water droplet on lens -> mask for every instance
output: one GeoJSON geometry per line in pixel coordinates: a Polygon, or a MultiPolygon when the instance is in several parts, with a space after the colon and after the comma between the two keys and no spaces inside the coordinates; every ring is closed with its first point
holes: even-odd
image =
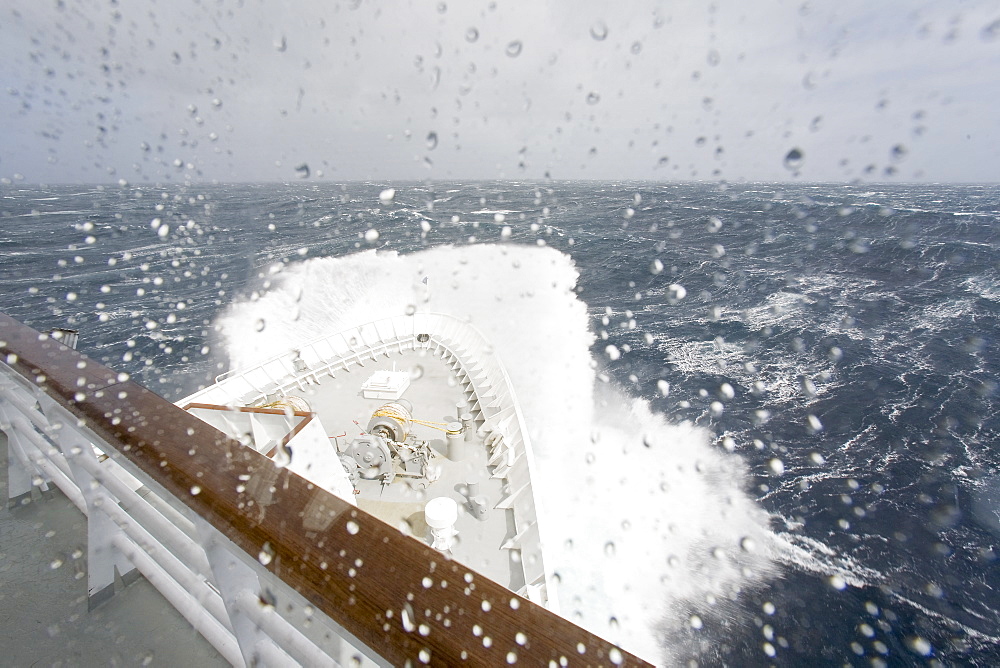
{"type": "Polygon", "coordinates": [[[898,144],[893,146],[890,152],[890,156],[893,161],[897,161],[901,160],[905,157],[908,152],[907,148],[903,144],[898,144]]]}
{"type": "Polygon", "coordinates": [[[256,331],[260,332],[264,330],[266,325],[265,321],[263,318],[259,318],[255,324],[255,327],[256,331]]]}
{"type": "Polygon", "coordinates": [[[438,144],[438,136],[436,132],[432,131],[427,134],[426,140],[426,144],[429,151],[435,149],[438,144]]]}
{"type": "Polygon", "coordinates": [[[657,258],[651,264],[650,268],[650,272],[654,275],[660,274],[664,270],[664,266],[661,260],[657,258]]]}
{"type": "Polygon", "coordinates": [[[351,520],[346,523],[346,529],[349,534],[354,535],[358,534],[360,527],[355,521],[351,520]]]}
{"type": "Polygon", "coordinates": [[[721,59],[720,55],[718,51],[713,49],[708,52],[707,57],[707,61],[710,66],[716,66],[720,64],[721,59]]]}
{"type": "Polygon", "coordinates": [[[265,566],[271,563],[274,557],[274,550],[270,543],[265,542],[259,553],[258,558],[259,562],[265,566]]]}
{"type": "Polygon", "coordinates": [[[804,155],[802,151],[797,148],[792,148],[786,155],[784,159],[784,164],[786,168],[794,171],[800,169],[803,163],[804,155]]]}
{"type": "Polygon", "coordinates": [[[466,31],[465,38],[469,43],[473,43],[477,41],[479,37],[479,31],[475,27],[471,27],[466,31]]]}
{"type": "Polygon", "coordinates": [[[600,95],[596,92],[591,91],[587,96],[586,99],[587,104],[592,105],[596,104],[601,100],[600,95]]]}
{"type": "Polygon", "coordinates": [[[380,235],[378,231],[374,229],[370,229],[365,232],[364,238],[367,242],[372,243],[378,240],[380,235]]]}
{"type": "Polygon", "coordinates": [[[670,285],[668,288],[667,298],[669,303],[675,304],[684,299],[686,295],[686,289],[681,285],[675,283],[670,285]]]}
{"type": "Polygon", "coordinates": [[[703,622],[701,618],[697,615],[692,615],[689,619],[689,623],[691,627],[696,630],[700,630],[703,626],[703,622]]]}
{"type": "Polygon", "coordinates": [[[642,43],[636,40],[631,46],[631,52],[637,56],[642,50],[642,43]]]}
{"type": "Polygon", "coordinates": [[[379,195],[379,199],[382,204],[387,204],[393,201],[395,194],[395,189],[389,188],[381,191],[379,195]]]}
{"type": "Polygon", "coordinates": [[[981,32],[981,38],[985,41],[992,41],[1000,37],[1000,19],[997,19],[984,27],[981,32]]]}
{"type": "Polygon", "coordinates": [[[521,52],[523,48],[523,43],[519,40],[514,40],[509,43],[506,48],[506,54],[510,57],[517,57],[521,52]]]}
{"type": "Polygon", "coordinates": [[[590,34],[593,39],[597,41],[602,41],[606,39],[608,35],[608,28],[604,21],[597,21],[590,27],[590,34]]]}

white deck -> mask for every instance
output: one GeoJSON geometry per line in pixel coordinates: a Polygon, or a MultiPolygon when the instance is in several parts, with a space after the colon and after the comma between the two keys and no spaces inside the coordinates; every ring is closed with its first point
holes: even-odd
{"type": "MultiPolygon", "coordinates": [[[[428,530],[423,518],[423,509],[427,501],[442,496],[453,498],[459,504],[458,537],[451,554],[454,558],[515,591],[524,586],[521,568],[512,568],[510,551],[500,547],[515,534],[512,511],[493,509],[494,505],[505,496],[502,479],[490,479],[487,447],[477,438],[465,442],[464,460],[456,462],[449,459],[443,431],[415,423],[412,430],[421,439],[428,441],[436,455],[431,464],[441,467],[441,477],[433,482],[398,475],[392,485],[383,486],[379,480],[360,480],[357,500],[359,507],[418,539],[426,541],[428,530]],[[469,510],[466,489],[467,482],[479,482],[479,495],[487,497],[489,509],[486,520],[476,519],[469,510]]],[[[343,447],[366,428],[373,411],[385,403],[386,399],[365,399],[361,391],[362,384],[376,371],[396,369],[411,372],[411,383],[402,396],[413,404],[413,417],[418,420],[441,423],[454,422],[458,417],[458,403],[465,401],[465,395],[451,369],[438,357],[425,350],[418,350],[367,361],[364,367],[354,366],[350,372],[338,372],[336,377],[323,376],[319,385],[314,384],[292,394],[305,398],[319,418],[332,442],[343,447]]]]}

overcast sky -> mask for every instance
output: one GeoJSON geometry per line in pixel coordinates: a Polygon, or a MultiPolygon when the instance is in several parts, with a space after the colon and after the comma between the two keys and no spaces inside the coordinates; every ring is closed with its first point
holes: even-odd
{"type": "Polygon", "coordinates": [[[403,2],[297,0],[284,2],[7,0],[0,16],[0,178],[27,182],[162,181],[293,181],[306,176],[311,180],[484,179],[504,178],[705,180],[952,181],[1000,181],[1000,8],[993,2],[917,2],[910,0],[795,2],[724,0],[710,3],[432,0],[403,2]]]}

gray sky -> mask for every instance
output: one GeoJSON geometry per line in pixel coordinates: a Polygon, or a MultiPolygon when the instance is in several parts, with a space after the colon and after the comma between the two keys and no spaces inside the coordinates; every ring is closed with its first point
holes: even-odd
{"type": "Polygon", "coordinates": [[[0,10],[0,178],[27,182],[147,180],[292,181],[306,163],[312,180],[592,178],[607,179],[999,181],[1000,174],[1000,11],[994,2],[915,2],[911,0],[800,2],[720,0],[714,3],[595,2],[325,1],[247,2],[15,0],[0,10]],[[802,160],[785,161],[795,148],[802,160]]]}

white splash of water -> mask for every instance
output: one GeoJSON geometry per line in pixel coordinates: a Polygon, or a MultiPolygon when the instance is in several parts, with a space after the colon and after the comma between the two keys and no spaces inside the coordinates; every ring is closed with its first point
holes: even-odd
{"type": "Polygon", "coordinates": [[[233,305],[220,322],[233,366],[244,366],[321,335],[380,318],[416,311],[443,312],[468,319],[492,341],[511,378],[528,426],[540,480],[534,481],[544,534],[547,565],[560,575],[560,609],[569,619],[649,660],[669,662],[671,655],[660,639],[663,625],[688,624],[694,602],[734,596],[741,588],[771,573],[770,538],[764,513],[742,492],[745,476],[741,460],[710,446],[708,433],[688,424],[671,425],[641,401],[610,385],[595,382],[587,308],[574,292],[578,274],[570,257],[546,247],[477,245],[459,248],[440,247],[408,255],[371,251],[338,258],[315,258],[287,268],[263,297],[233,305]]]}

